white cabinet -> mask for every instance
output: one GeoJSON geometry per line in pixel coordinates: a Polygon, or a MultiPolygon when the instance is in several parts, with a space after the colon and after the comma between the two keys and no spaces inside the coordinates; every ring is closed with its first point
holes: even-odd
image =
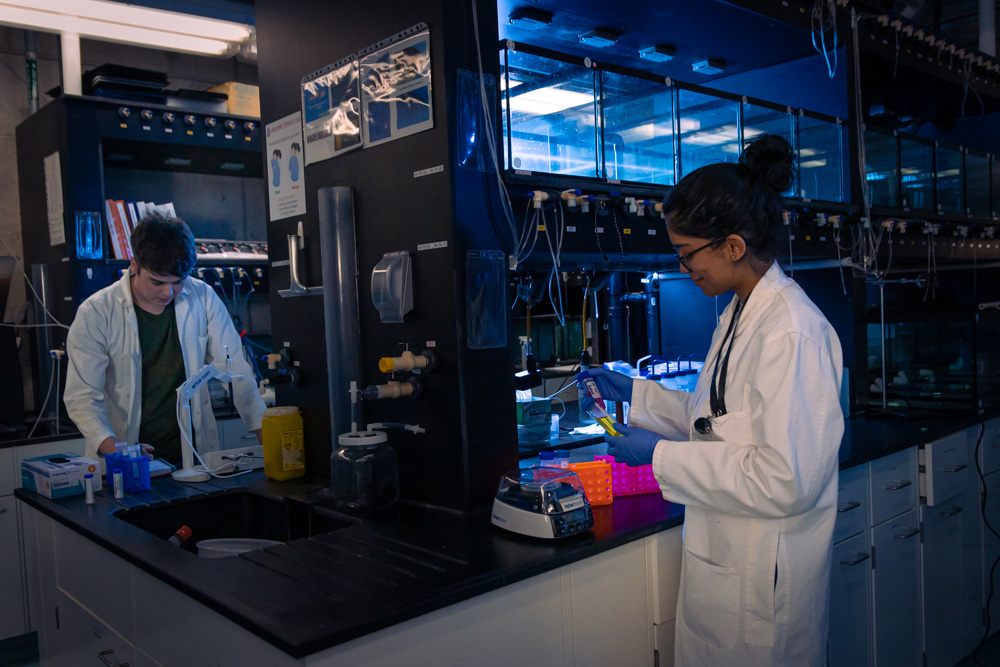
{"type": "Polygon", "coordinates": [[[951,667],[964,657],[975,645],[968,646],[966,623],[970,620],[975,622],[974,628],[980,628],[981,609],[978,598],[969,600],[964,587],[965,573],[963,539],[963,523],[974,519],[975,508],[964,508],[962,496],[956,496],[933,507],[926,505],[920,508],[925,540],[921,546],[922,554],[924,630],[925,649],[928,667],[951,667]]]}
{"type": "Polygon", "coordinates": [[[987,475],[1000,470],[1000,417],[986,421],[982,426],[982,430],[975,428],[970,436],[970,445],[974,449],[982,433],[982,440],[979,444],[980,454],[980,462],[983,474],[987,475]]]}
{"type": "Polygon", "coordinates": [[[833,540],[835,544],[849,537],[868,530],[869,524],[870,507],[869,488],[869,467],[866,463],[841,471],[839,475],[837,514],[833,540]]]}
{"type": "Polygon", "coordinates": [[[870,467],[872,513],[871,525],[875,526],[901,513],[917,507],[919,499],[917,455],[916,448],[911,448],[884,457],[871,462],[870,467]]]}
{"type": "Polygon", "coordinates": [[[951,498],[965,489],[968,483],[969,462],[968,449],[968,433],[964,430],[924,445],[919,451],[921,468],[920,479],[921,495],[925,497],[927,505],[934,506],[943,500],[951,498]]]}
{"type": "Polygon", "coordinates": [[[45,638],[48,650],[45,664],[54,666],[79,667],[85,665],[110,665],[135,664],[135,657],[133,645],[61,591],[57,589],[54,608],[45,611],[54,615],[54,632],[45,638]]]}
{"type": "Polygon", "coordinates": [[[985,516],[988,527],[984,522],[981,528],[983,543],[982,565],[983,579],[983,600],[985,601],[990,593],[990,576],[992,573],[993,589],[993,594],[989,604],[990,634],[995,633],[1000,627],[1000,565],[994,571],[993,565],[1000,556],[1000,542],[990,528],[1000,533],[1000,471],[985,476],[985,487],[986,499],[985,516]]]}
{"type": "Polygon", "coordinates": [[[831,576],[830,625],[828,642],[830,667],[863,667],[871,664],[871,568],[869,534],[866,527],[862,532],[834,546],[831,576]]]}
{"type": "Polygon", "coordinates": [[[21,635],[27,632],[27,621],[22,576],[22,561],[16,513],[16,503],[13,495],[2,495],[0,499],[0,640],[21,635]]]}
{"type": "Polygon", "coordinates": [[[920,529],[916,510],[912,510],[872,528],[873,568],[874,651],[876,667],[912,667],[922,663],[920,573],[920,529]]]}

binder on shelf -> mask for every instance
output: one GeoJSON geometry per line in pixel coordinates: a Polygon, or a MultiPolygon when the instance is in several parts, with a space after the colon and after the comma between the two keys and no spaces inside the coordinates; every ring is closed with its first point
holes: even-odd
{"type": "Polygon", "coordinates": [[[125,207],[122,201],[107,199],[105,203],[105,211],[111,243],[115,259],[131,259],[132,256],[125,207]]]}
{"type": "Polygon", "coordinates": [[[126,203],[128,215],[128,224],[129,238],[137,225],[140,219],[137,212],[137,203],[130,201],[126,203]]]}

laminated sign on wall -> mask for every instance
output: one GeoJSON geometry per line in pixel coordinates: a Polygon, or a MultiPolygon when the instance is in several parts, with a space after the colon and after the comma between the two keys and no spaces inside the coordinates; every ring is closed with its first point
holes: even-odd
{"type": "Polygon", "coordinates": [[[433,128],[429,34],[427,30],[394,42],[362,57],[359,70],[362,103],[364,143],[367,147],[433,128]]]}
{"type": "Polygon", "coordinates": [[[302,79],[301,87],[304,122],[305,154],[307,165],[324,160],[362,146],[362,137],[360,124],[361,108],[358,74],[359,63],[354,56],[350,56],[302,79]]]}

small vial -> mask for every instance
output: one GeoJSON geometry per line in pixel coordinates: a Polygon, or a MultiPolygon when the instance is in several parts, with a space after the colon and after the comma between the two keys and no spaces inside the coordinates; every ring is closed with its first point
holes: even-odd
{"type": "Polygon", "coordinates": [[[182,525],[168,540],[171,544],[178,547],[191,537],[192,533],[191,529],[186,525],[182,525]]]}
{"type": "Polygon", "coordinates": [[[550,439],[556,439],[560,437],[559,426],[560,420],[560,416],[556,414],[551,415],[550,434],[550,439]]]}
{"type": "Polygon", "coordinates": [[[85,498],[86,505],[94,504],[95,500],[94,496],[93,479],[93,474],[88,473],[84,475],[85,498]]]}
{"type": "Polygon", "coordinates": [[[121,499],[124,497],[123,478],[122,474],[120,470],[115,470],[113,473],[113,481],[114,497],[117,499],[121,499]]]}
{"type": "Polygon", "coordinates": [[[550,451],[544,451],[539,453],[540,466],[553,467],[555,466],[554,453],[550,451]]]}
{"type": "Polygon", "coordinates": [[[123,456],[127,455],[128,446],[128,442],[116,442],[115,445],[116,451],[116,455],[123,456]]]}
{"type": "Polygon", "coordinates": [[[570,455],[568,450],[556,450],[554,453],[554,466],[562,468],[567,468],[569,465],[569,459],[570,455]]]}

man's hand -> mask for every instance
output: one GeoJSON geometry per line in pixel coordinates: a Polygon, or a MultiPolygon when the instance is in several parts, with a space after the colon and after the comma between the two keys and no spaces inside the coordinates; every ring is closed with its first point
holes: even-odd
{"type": "Polygon", "coordinates": [[[98,452],[102,455],[113,454],[117,451],[115,445],[117,440],[113,437],[106,437],[101,443],[98,448],[98,452]]]}
{"type": "MultiPolygon", "coordinates": [[[[116,454],[116,446],[117,440],[113,437],[108,437],[99,445],[98,449],[99,455],[116,454]]],[[[154,458],[153,452],[154,447],[148,444],[142,443],[138,443],[143,450],[144,453],[149,456],[150,459],[154,458]]]]}

